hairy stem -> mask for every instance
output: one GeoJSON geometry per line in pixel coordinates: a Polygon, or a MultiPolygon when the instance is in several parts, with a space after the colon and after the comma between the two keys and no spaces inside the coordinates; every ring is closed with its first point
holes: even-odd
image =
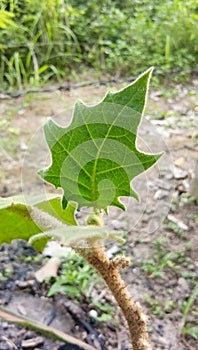
{"type": "Polygon", "coordinates": [[[117,256],[111,260],[107,257],[102,241],[89,241],[90,248],[87,249],[83,248],[78,248],[74,247],[75,251],[78,253],[94,267],[100,274],[108,286],[121,309],[126,320],[128,324],[133,350],[152,350],[147,330],[147,317],[143,314],[142,309],[139,303],[134,301],[131,297],[128,291],[127,287],[125,283],[122,279],[119,272],[119,267],[124,268],[129,266],[129,261],[126,257],[122,256],[117,256]]]}

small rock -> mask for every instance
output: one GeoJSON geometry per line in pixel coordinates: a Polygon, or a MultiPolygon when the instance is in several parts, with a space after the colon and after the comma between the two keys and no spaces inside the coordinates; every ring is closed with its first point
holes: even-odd
{"type": "Polygon", "coordinates": [[[22,115],[25,114],[26,110],[24,109],[20,109],[17,113],[18,115],[22,115]]]}
{"type": "Polygon", "coordinates": [[[173,179],[173,175],[170,171],[169,173],[165,174],[164,178],[167,180],[172,180],[173,179]]]}
{"type": "Polygon", "coordinates": [[[149,181],[148,180],[147,185],[149,188],[150,189],[153,191],[158,190],[159,186],[155,183],[153,181],[149,181]]]}
{"type": "Polygon", "coordinates": [[[183,180],[182,184],[186,192],[190,190],[190,184],[188,180],[186,179],[184,180],[183,180]]]}
{"type": "Polygon", "coordinates": [[[23,339],[21,344],[23,349],[27,349],[31,348],[33,349],[40,345],[42,345],[44,343],[44,339],[41,337],[35,337],[35,338],[24,340],[23,339]]]}
{"type": "Polygon", "coordinates": [[[160,179],[156,179],[155,183],[157,184],[159,188],[167,191],[170,191],[172,187],[172,184],[170,182],[164,181],[160,179]]]}
{"type": "Polygon", "coordinates": [[[185,294],[189,294],[190,290],[189,286],[185,278],[181,277],[178,279],[178,285],[182,293],[183,295],[183,293],[185,294]]]}
{"type": "Polygon", "coordinates": [[[165,190],[161,190],[161,189],[157,191],[154,196],[154,199],[160,200],[168,196],[169,192],[165,190]]]}
{"type": "Polygon", "coordinates": [[[98,317],[98,314],[96,310],[92,309],[89,311],[89,316],[95,319],[96,318],[98,317]]]}
{"type": "Polygon", "coordinates": [[[159,126],[159,125],[162,126],[168,126],[169,124],[169,120],[165,119],[161,120],[162,119],[155,119],[157,120],[152,120],[152,124],[159,126]]]}
{"type": "Polygon", "coordinates": [[[16,286],[22,289],[29,287],[30,287],[34,286],[35,282],[34,280],[23,281],[17,280],[15,283],[16,286]]]}
{"type": "Polygon", "coordinates": [[[189,227],[184,223],[180,220],[178,219],[174,216],[170,214],[167,216],[167,218],[168,220],[173,222],[174,223],[178,225],[178,227],[184,231],[188,231],[189,229],[189,227]]]}
{"type": "Polygon", "coordinates": [[[107,255],[110,260],[114,255],[115,254],[119,251],[119,249],[117,245],[113,245],[110,249],[107,250],[107,255]]]}
{"type": "Polygon", "coordinates": [[[154,101],[158,101],[160,97],[162,94],[160,91],[154,91],[150,93],[150,98],[154,101]]]}
{"type": "Polygon", "coordinates": [[[185,163],[185,158],[184,157],[181,157],[177,158],[174,162],[175,166],[183,168],[183,167],[185,163]]]}
{"type": "Polygon", "coordinates": [[[32,271],[27,271],[27,272],[26,276],[27,280],[33,280],[35,277],[35,273],[32,271]]]}
{"type": "Polygon", "coordinates": [[[25,151],[29,148],[28,147],[24,140],[21,140],[20,143],[20,149],[21,151],[25,151]]]}
{"type": "Polygon", "coordinates": [[[190,184],[188,180],[186,179],[181,182],[183,183],[179,183],[177,187],[176,187],[180,194],[183,193],[185,193],[189,191],[190,189],[190,184]]]}
{"type": "Polygon", "coordinates": [[[1,322],[1,326],[5,331],[8,327],[8,323],[6,322],[1,322]]]}
{"type": "Polygon", "coordinates": [[[126,229],[126,223],[122,221],[117,220],[113,220],[112,223],[114,229],[117,230],[126,229]]]}
{"type": "Polygon", "coordinates": [[[174,178],[178,180],[180,179],[184,179],[187,178],[188,174],[189,173],[185,170],[178,168],[180,167],[174,166],[173,171],[174,178]]]}

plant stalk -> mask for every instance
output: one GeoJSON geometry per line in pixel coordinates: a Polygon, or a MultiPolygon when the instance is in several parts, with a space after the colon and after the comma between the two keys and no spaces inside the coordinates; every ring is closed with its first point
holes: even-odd
{"type": "Polygon", "coordinates": [[[133,350],[152,350],[150,341],[147,330],[147,317],[143,314],[141,306],[139,302],[135,302],[131,297],[125,283],[122,279],[119,272],[119,268],[125,268],[130,265],[129,259],[123,256],[117,256],[110,260],[107,256],[103,244],[102,240],[93,241],[89,241],[90,248],[81,248],[73,247],[73,249],[92,265],[100,274],[108,286],[121,309],[125,318],[127,322],[130,334],[133,350]]]}

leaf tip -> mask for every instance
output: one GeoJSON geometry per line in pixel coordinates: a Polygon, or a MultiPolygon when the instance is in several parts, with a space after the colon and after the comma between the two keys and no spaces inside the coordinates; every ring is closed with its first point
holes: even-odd
{"type": "Polygon", "coordinates": [[[161,152],[159,153],[158,153],[154,155],[156,163],[165,153],[166,152],[161,152]]]}

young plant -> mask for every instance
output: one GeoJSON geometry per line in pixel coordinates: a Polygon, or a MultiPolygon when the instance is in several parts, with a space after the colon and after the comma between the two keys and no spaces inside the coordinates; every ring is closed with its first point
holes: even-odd
{"type": "Polygon", "coordinates": [[[115,206],[124,210],[125,206],[120,200],[120,196],[128,196],[138,199],[138,195],[131,187],[130,183],[135,177],[149,168],[160,158],[160,154],[153,155],[140,152],[136,147],[136,139],[138,127],[144,110],[149,81],[153,69],[150,68],[139,77],[136,81],[125,88],[115,93],[108,93],[99,104],[89,107],[78,101],[75,106],[73,119],[70,125],[65,128],[59,126],[50,118],[44,126],[46,140],[51,151],[52,161],[51,166],[38,172],[45,181],[63,189],[62,209],[57,197],[52,195],[47,201],[40,198],[35,198],[27,206],[22,199],[15,199],[15,204],[11,199],[9,204],[7,200],[2,201],[3,220],[11,214],[15,215],[15,223],[26,220],[26,230],[22,229],[22,224],[18,225],[18,233],[16,226],[8,228],[8,223],[4,227],[4,232],[8,234],[7,240],[21,237],[29,240],[30,244],[36,244],[40,249],[49,238],[60,240],[61,244],[69,246],[77,253],[92,265],[100,274],[111,291],[121,309],[128,324],[133,350],[152,350],[147,330],[147,318],[143,313],[140,304],[132,299],[123,280],[120,275],[119,269],[128,267],[130,263],[129,258],[119,255],[109,260],[106,253],[104,243],[105,239],[110,239],[122,241],[122,232],[114,232],[103,226],[102,212],[108,213],[109,206],[115,206]],[[77,226],[75,218],[75,209],[79,210],[84,206],[92,209],[86,220],[86,226],[77,226]],[[27,231],[27,220],[31,221],[31,230],[27,231]]]}

